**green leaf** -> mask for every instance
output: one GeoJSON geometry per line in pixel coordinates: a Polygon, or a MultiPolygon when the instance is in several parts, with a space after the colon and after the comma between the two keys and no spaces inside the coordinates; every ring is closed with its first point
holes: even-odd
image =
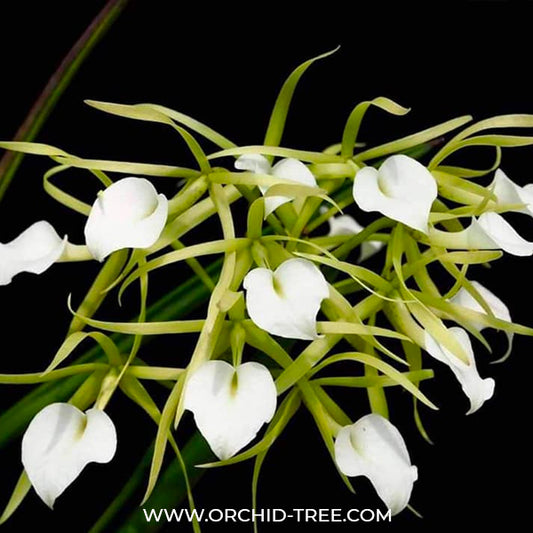
{"type": "MultiPolygon", "coordinates": [[[[32,141],[36,137],[57,103],[68,87],[76,73],[95,46],[103,37],[127,4],[129,0],[109,0],[75,43],[49,80],[16,133],[14,138],[20,141],[32,141]]],[[[0,162],[0,199],[2,199],[22,160],[23,156],[19,154],[7,153],[0,162]]]]}

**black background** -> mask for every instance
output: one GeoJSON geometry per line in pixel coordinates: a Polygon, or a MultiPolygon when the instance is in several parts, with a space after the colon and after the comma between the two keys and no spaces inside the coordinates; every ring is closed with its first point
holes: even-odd
{"type": "MultiPolygon", "coordinates": [[[[533,113],[531,82],[530,12],[528,3],[486,2],[403,4],[403,9],[326,3],[294,15],[273,4],[253,4],[244,9],[227,3],[214,9],[206,4],[193,8],[173,2],[133,2],[84,65],[38,138],[81,156],[189,165],[190,158],[172,131],[160,126],[108,117],[83,105],[85,98],[131,103],[148,102],[163,104],[200,119],[239,144],[260,144],[277,91],[290,70],[306,59],[341,44],[340,52],[309,69],[298,88],[283,145],[317,150],[339,140],[345,119],[356,102],[383,94],[413,109],[402,119],[370,111],[361,134],[370,143],[389,140],[469,112],[477,118],[512,112],[533,113]]],[[[466,402],[456,381],[440,366],[436,382],[424,389],[442,407],[438,413],[422,411],[435,446],[427,445],[418,435],[411,418],[410,399],[404,394],[393,394],[392,417],[404,436],[420,475],[410,503],[425,517],[422,521],[405,510],[391,525],[321,525],[316,531],[431,531],[438,527],[482,528],[496,524],[512,528],[529,523],[529,480],[531,472],[530,404],[532,340],[518,337],[511,359],[502,365],[488,365],[489,356],[478,346],[480,374],[496,378],[496,394],[478,413],[465,418],[466,402]]],[[[10,139],[52,71],[104,2],[51,2],[2,5],[0,112],[0,138],[10,139]]],[[[47,366],[70,318],[65,304],[67,293],[81,294],[97,265],[59,265],[40,277],[21,276],[2,290],[2,372],[36,371],[47,366]]],[[[357,497],[349,494],[336,474],[310,417],[302,410],[268,456],[260,484],[260,504],[265,507],[351,508],[374,507],[379,503],[366,480],[356,479],[357,497]]],[[[34,520],[55,531],[85,531],[126,479],[156,431],[139,411],[119,396],[112,401],[109,411],[119,430],[119,451],[110,466],[90,466],[58,501],[53,514],[31,493],[4,531],[22,531],[34,520]]],[[[45,217],[75,242],[81,242],[83,221],[55,205],[39,188],[46,161],[28,157],[0,207],[0,241],[9,241],[31,222],[45,217]]],[[[531,258],[505,257],[488,272],[478,268],[479,278],[508,304],[516,322],[530,324],[531,258]]],[[[251,464],[208,472],[196,490],[198,507],[250,507],[251,464]]],[[[530,182],[533,150],[524,148],[504,153],[502,168],[517,182],[530,182]]],[[[7,500],[20,470],[19,443],[0,454],[2,506],[7,500]]],[[[187,355],[174,339],[165,339],[151,348],[152,361],[172,363],[187,355]]],[[[0,402],[4,409],[29,388],[1,387],[0,402]]],[[[354,393],[347,408],[355,416],[366,412],[365,395],[354,393]]],[[[262,527],[263,531],[315,531],[312,526],[279,525],[262,527]]],[[[517,216],[522,234],[533,238],[532,220],[517,216]]],[[[83,174],[78,175],[92,184],[79,190],[89,199],[97,187],[83,174]]],[[[205,528],[208,532],[249,529],[222,525],[205,528]]],[[[478,166],[489,166],[488,153],[479,153],[478,166]]],[[[169,193],[176,184],[168,181],[159,187],[169,193]]]]}

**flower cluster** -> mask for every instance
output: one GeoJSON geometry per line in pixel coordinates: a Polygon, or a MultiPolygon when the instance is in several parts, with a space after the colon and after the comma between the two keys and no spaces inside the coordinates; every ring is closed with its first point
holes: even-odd
{"type": "MultiPolygon", "coordinates": [[[[489,347],[482,330],[490,327],[507,333],[510,353],[514,334],[533,335],[531,328],[513,323],[507,306],[488,289],[466,275],[468,267],[496,260],[504,254],[533,256],[533,244],[522,238],[503,216],[507,211],[533,215],[533,185],[519,187],[500,168],[501,147],[531,143],[530,137],[476,134],[487,129],[533,125],[533,115],[495,117],[463,129],[439,148],[431,141],[466,125],[472,117],[462,117],[389,143],[367,149],[356,143],[361,121],[370,105],[400,116],[408,111],[385,97],[359,104],[350,115],[340,143],[319,153],[280,147],[281,133],[292,92],[303,70],[295,70],[278,99],[263,146],[237,146],[208,127],[162,106],[88,103],[114,115],[169,125],[182,137],[196,159],[199,169],[84,159],[50,146],[25,143],[0,143],[3,148],[48,156],[59,165],[45,175],[45,189],[59,202],[87,217],[84,244],[76,245],[61,237],[47,221],[36,222],[13,241],[0,245],[0,284],[24,283],[13,277],[22,272],[41,274],[57,262],[106,261],[74,316],[67,336],[41,376],[48,381],[88,372],[86,381],[68,403],[54,402],[35,414],[22,439],[22,461],[29,484],[49,507],[90,462],[110,462],[117,448],[116,430],[105,409],[116,391],[120,389],[152,418],[158,426],[147,498],[154,487],[168,443],[178,452],[173,432],[187,410],[219,461],[202,465],[208,468],[256,458],[256,466],[302,405],[309,410],[342,478],[367,476],[383,502],[395,515],[407,507],[418,474],[399,429],[389,420],[388,407],[395,386],[410,392],[418,403],[437,408],[421,389],[421,383],[449,367],[470,403],[470,415],[494,395],[495,381],[477,371],[474,339],[489,347]],[[148,278],[155,270],[186,260],[196,274],[196,282],[210,288],[204,320],[151,320],[147,319],[148,278]],[[146,335],[197,333],[196,346],[183,366],[156,367],[141,359],[140,338],[146,335]],[[103,300],[119,286],[119,296],[134,282],[140,286],[140,314],[129,323],[94,319],[103,300]],[[50,178],[72,168],[89,169],[105,186],[91,206],[64,193],[50,178]],[[442,164],[451,155],[476,144],[494,146],[498,157],[493,168],[485,172],[442,164]],[[353,413],[344,410],[327,391],[339,386],[366,391],[369,405],[353,413]],[[220,220],[221,238],[184,246],[180,238],[216,214],[220,220]],[[184,179],[184,186],[169,200],[144,177],[109,178],[108,173],[184,179]],[[89,338],[98,344],[99,356],[89,363],[64,364],[81,342],[89,338]],[[145,379],[174,384],[162,411],[141,382],[145,379]],[[216,281],[197,258],[220,254],[224,260],[216,264],[216,281]],[[233,209],[248,209],[246,232],[240,235],[234,223],[233,209]],[[221,151],[206,155],[194,132],[219,146],[221,151]],[[338,376],[333,370],[337,362],[353,362],[353,374],[338,376]],[[448,288],[432,278],[435,267],[441,266],[450,278],[448,288]],[[362,212],[376,214],[365,229],[353,218],[362,212]],[[118,345],[116,334],[133,338],[128,349],[118,345]],[[494,172],[493,181],[485,187],[475,180],[494,172]],[[211,165],[222,158],[234,160],[228,168],[211,165]],[[423,163],[415,158],[434,150],[431,161],[423,163]]],[[[35,375],[0,375],[0,383],[35,382],[35,375]]],[[[418,414],[416,425],[426,435],[418,414]]]]}

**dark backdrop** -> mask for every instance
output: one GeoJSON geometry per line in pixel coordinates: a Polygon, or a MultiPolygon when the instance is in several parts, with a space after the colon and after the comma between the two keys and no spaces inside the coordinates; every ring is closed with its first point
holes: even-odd
{"type": "MultiPolygon", "coordinates": [[[[277,91],[292,68],[306,59],[341,44],[338,54],[310,68],[298,88],[283,144],[316,150],[339,140],[345,118],[356,102],[383,94],[413,109],[408,117],[398,118],[371,111],[361,133],[369,143],[388,140],[469,112],[479,119],[508,112],[533,113],[528,5],[505,2],[485,2],[405,4],[401,9],[325,3],[290,16],[285,8],[268,4],[178,7],[176,2],[133,2],[89,58],[38,138],[86,157],[187,164],[190,158],[170,128],[108,117],[83,105],[85,98],[131,103],[157,102],[196,117],[242,145],[260,143],[277,91]]],[[[316,531],[433,531],[437,527],[484,528],[495,523],[513,528],[528,523],[531,440],[529,436],[532,339],[518,338],[508,363],[489,366],[490,357],[478,346],[480,374],[496,378],[496,395],[478,413],[465,418],[466,402],[457,383],[444,367],[438,367],[438,381],[425,389],[442,408],[438,413],[422,412],[435,446],[428,445],[419,437],[412,422],[409,397],[393,394],[392,417],[405,437],[419,476],[410,503],[426,517],[421,521],[406,510],[390,525],[320,526],[316,531]]],[[[104,2],[2,3],[0,114],[0,138],[9,140],[53,69],[104,2]]],[[[68,292],[80,295],[97,265],[59,265],[40,277],[22,276],[2,291],[2,339],[1,372],[34,371],[44,368],[57,347],[69,319],[65,303],[68,292]]],[[[338,478],[310,417],[302,410],[268,456],[260,484],[260,503],[265,507],[351,508],[374,507],[378,501],[365,479],[356,480],[357,497],[350,495],[338,478]]],[[[21,532],[34,520],[53,531],[85,531],[124,482],[155,433],[140,411],[118,396],[109,407],[119,429],[120,448],[111,466],[90,466],[59,501],[53,514],[32,493],[4,530],[21,532]]],[[[55,205],[40,189],[41,176],[49,163],[28,157],[0,207],[0,241],[10,240],[32,221],[45,217],[80,243],[83,222],[55,205]]],[[[508,304],[516,321],[532,325],[529,311],[531,259],[509,257],[498,262],[490,272],[478,271],[481,279],[508,304]]],[[[196,490],[198,507],[250,507],[251,464],[208,472],[196,490]]],[[[19,442],[1,454],[0,504],[5,504],[20,470],[19,442]]],[[[503,168],[521,184],[530,181],[533,150],[526,148],[505,152],[503,168]]],[[[172,339],[163,339],[150,352],[156,361],[179,361],[181,347],[172,339]]],[[[0,387],[0,405],[5,409],[29,388],[0,387]]],[[[263,526],[262,531],[310,531],[312,526],[263,526]]],[[[354,392],[350,412],[365,412],[365,396],[354,392]]],[[[523,234],[533,237],[531,220],[517,217],[523,234]]],[[[248,530],[219,525],[205,531],[248,530]]],[[[489,162],[486,153],[479,153],[479,166],[489,162]]],[[[171,192],[174,183],[167,182],[160,186],[171,192]]]]}

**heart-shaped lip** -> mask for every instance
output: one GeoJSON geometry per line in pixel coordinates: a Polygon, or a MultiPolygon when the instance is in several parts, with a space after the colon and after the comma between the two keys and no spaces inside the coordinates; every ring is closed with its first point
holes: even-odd
{"type": "Polygon", "coordinates": [[[43,501],[52,509],[56,499],[78,476],[87,464],[91,462],[106,463],[112,460],[116,450],[117,442],[116,430],[113,423],[107,414],[99,409],[93,408],[84,413],[74,406],[66,403],[55,403],[47,406],[34,417],[27,429],[22,440],[22,462],[32,485],[43,501]]]}
{"type": "Polygon", "coordinates": [[[269,422],[275,414],[277,399],[277,392],[272,376],[266,367],[256,362],[248,362],[235,367],[224,361],[207,361],[192,374],[187,382],[184,393],[184,407],[192,412],[197,426],[215,454],[222,460],[228,459],[254,439],[263,424],[269,422]]]}
{"type": "Polygon", "coordinates": [[[164,228],[168,213],[168,200],[163,194],[158,194],[154,186],[147,179],[134,177],[126,177],[116,182],[103,191],[95,201],[91,209],[85,229],[85,235],[87,246],[95,259],[101,261],[111,253],[124,248],[148,248],[156,242],[164,228]]]}
{"type": "Polygon", "coordinates": [[[414,159],[402,154],[388,157],[378,170],[372,167],[365,167],[359,170],[354,178],[353,193],[354,200],[361,209],[368,212],[377,211],[390,218],[422,232],[427,233],[429,216],[432,204],[437,197],[437,186],[435,180],[427,168],[414,159]]]}
{"type": "Polygon", "coordinates": [[[313,340],[319,337],[316,331],[316,316],[323,300],[329,296],[329,285],[321,272],[310,260],[295,258],[283,262],[274,272],[266,268],[257,268],[249,272],[244,280],[243,285],[246,290],[246,306],[251,319],[260,328],[272,334],[287,338],[307,340],[313,340]]]}

